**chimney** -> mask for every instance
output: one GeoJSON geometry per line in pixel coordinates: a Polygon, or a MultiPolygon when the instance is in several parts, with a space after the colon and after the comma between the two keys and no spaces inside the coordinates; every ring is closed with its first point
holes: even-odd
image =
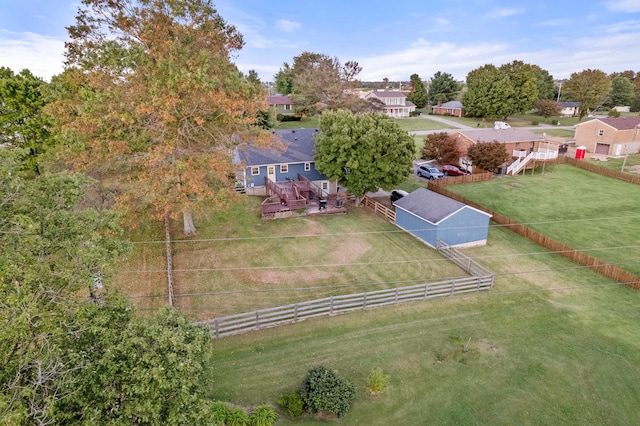
{"type": "Polygon", "coordinates": [[[441,107],[442,105],[442,100],[443,99],[439,98],[437,103],[437,107],[441,107]]]}

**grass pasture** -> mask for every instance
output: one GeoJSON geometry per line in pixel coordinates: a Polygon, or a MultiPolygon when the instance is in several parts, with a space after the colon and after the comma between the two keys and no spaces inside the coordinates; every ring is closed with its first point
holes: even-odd
{"type": "MultiPolygon", "coordinates": [[[[350,412],[335,424],[400,425],[410,424],[549,425],[615,425],[640,423],[637,398],[640,393],[640,313],[640,293],[613,283],[585,269],[573,269],[575,265],[506,230],[494,227],[490,230],[489,245],[468,251],[496,273],[496,287],[491,291],[452,298],[406,304],[309,321],[213,341],[215,355],[211,361],[211,396],[244,405],[268,402],[274,405],[279,395],[296,387],[308,369],[319,364],[332,368],[356,384],[358,391],[350,412]],[[391,375],[390,386],[384,394],[375,397],[365,394],[366,376],[376,366],[391,375]]],[[[308,417],[292,420],[281,413],[277,425],[322,425],[327,421],[308,417]]]]}
{"type": "MultiPolygon", "coordinates": [[[[218,213],[199,221],[197,238],[181,239],[178,224],[172,234],[175,305],[197,319],[206,319],[331,296],[405,286],[467,275],[436,252],[364,208],[351,208],[346,215],[315,217],[309,216],[284,220],[264,221],[259,216],[261,197],[247,197],[224,213],[218,213]]],[[[123,272],[117,279],[117,286],[130,296],[139,296],[134,300],[142,309],[152,309],[168,304],[166,274],[159,272],[166,267],[164,243],[138,244],[125,270],[136,271],[147,268],[150,272],[123,272]]]]}
{"type": "Polygon", "coordinates": [[[640,274],[640,248],[636,245],[640,239],[640,186],[627,183],[566,165],[555,165],[546,168],[545,175],[538,169],[535,175],[504,176],[485,182],[447,187],[452,191],[495,211],[499,212],[563,243],[614,264],[633,273],[640,274]]]}

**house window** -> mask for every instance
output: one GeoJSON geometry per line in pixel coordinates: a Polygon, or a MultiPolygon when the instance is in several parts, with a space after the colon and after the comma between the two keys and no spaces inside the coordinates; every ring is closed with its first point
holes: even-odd
{"type": "Polygon", "coordinates": [[[324,181],[322,183],[322,190],[324,191],[328,190],[328,182],[324,181]]]}
{"type": "Polygon", "coordinates": [[[280,165],[280,173],[288,173],[288,166],[287,164],[284,164],[280,165]]]}
{"type": "Polygon", "coordinates": [[[260,173],[260,168],[258,167],[251,167],[251,175],[259,175],[260,173]]]}
{"type": "Polygon", "coordinates": [[[605,130],[601,129],[599,130],[598,131],[598,136],[602,136],[604,135],[604,131],[605,130]]]}
{"type": "Polygon", "coordinates": [[[304,163],[304,171],[310,171],[311,167],[310,168],[310,163],[304,163]]]}
{"type": "Polygon", "coordinates": [[[290,111],[292,109],[292,105],[290,104],[285,104],[284,106],[284,110],[286,111],[290,111]]]}

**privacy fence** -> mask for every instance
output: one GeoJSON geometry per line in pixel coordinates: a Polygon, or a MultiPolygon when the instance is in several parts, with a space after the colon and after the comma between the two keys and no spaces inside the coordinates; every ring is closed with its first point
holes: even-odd
{"type": "Polygon", "coordinates": [[[493,274],[467,256],[441,242],[438,246],[439,251],[466,270],[481,273],[476,276],[457,278],[402,287],[347,295],[334,296],[308,301],[221,317],[196,323],[210,328],[212,336],[216,338],[293,323],[308,319],[408,302],[432,299],[491,289],[493,285],[493,274]]]}
{"type": "MultiPolygon", "coordinates": [[[[429,189],[483,211],[493,215],[492,219],[496,224],[501,225],[514,232],[552,251],[557,253],[582,266],[588,267],[600,274],[617,282],[622,283],[636,290],[640,290],[640,276],[627,271],[573,248],[550,237],[534,230],[510,218],[454,193],[447,189],[438,181],[429,181],[429,189]]],[[[578,167],[612,177],[616,177],[618,173],[600,166],[587,164],[583,161],[563,157],[561,161],[570,164],[577,163],[578,167]]],[[[635,184],[633,179],[622,179],[635,184]]]]}

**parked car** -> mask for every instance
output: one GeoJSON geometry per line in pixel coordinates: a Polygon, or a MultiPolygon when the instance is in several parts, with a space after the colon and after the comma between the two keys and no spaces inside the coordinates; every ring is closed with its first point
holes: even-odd
{"type": "Polygon", "coordinates": [[[468,174],[468,172],[463,170],[462,170],[456,166],[452,165],[444,165],[442,169],[442,172],[447,176],[459,176],[468,174]]]}
{"type": "Polygon", "coordinates": [[[399,189],[395,189],[397,190],[392,190],[390,194],[390,199],[391,203],[393,203],[398,200],[409,194],[407,192],[399,189]]]}
{"type": "Polygon", "coordinates": [[[416,172],[419,177],[424,177],[428,179],[439,179],[444,177],[443,173],[435,167],[428,165],[420,165],[416,172]]]}

